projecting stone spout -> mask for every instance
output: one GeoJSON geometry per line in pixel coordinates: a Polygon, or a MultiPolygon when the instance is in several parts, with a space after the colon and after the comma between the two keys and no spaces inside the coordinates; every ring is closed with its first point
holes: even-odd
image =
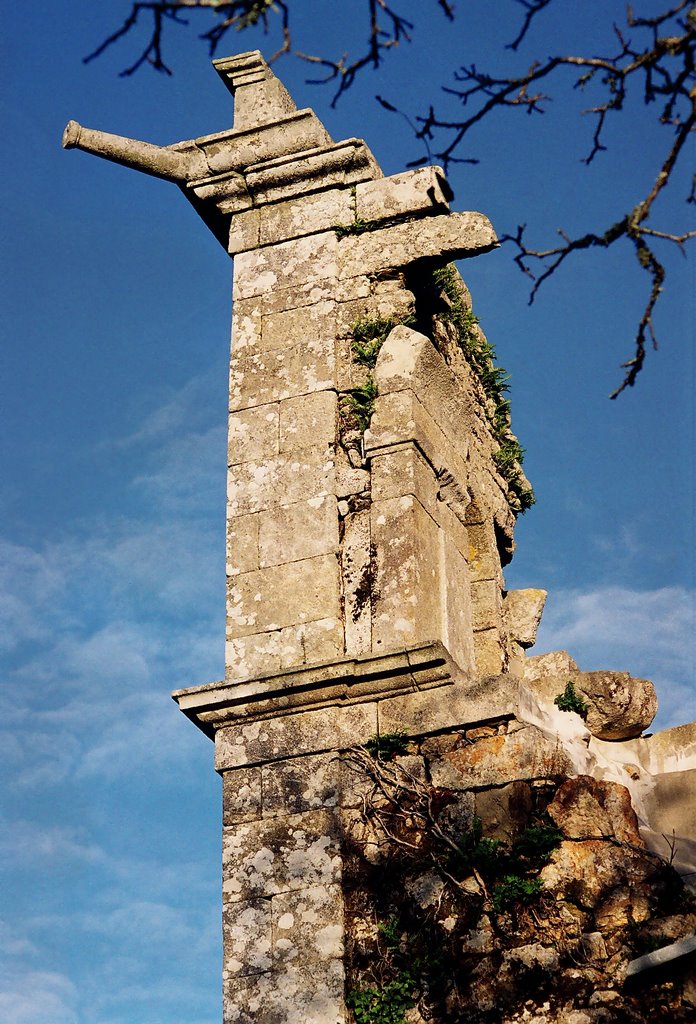
{"type": "Polygon", "coordinates": [[[114,162],[166,180],[182,183],[205,176],[208,172],[207,163],[202,153],[196,151],[182,152],[140,141],[84,127],[72,119],[67,124],[63,135],[62,144],[65,149],[77,148],[114,162]]]}

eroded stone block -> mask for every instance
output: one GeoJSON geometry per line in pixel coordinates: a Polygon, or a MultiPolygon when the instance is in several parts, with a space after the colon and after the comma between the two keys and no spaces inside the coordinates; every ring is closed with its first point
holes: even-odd
{"type": "Polygon", "coordinates": [[[234,638],[329,617],[340,618],[340,584],[337,558],[332,553],[283,565],[278,565],[231,577],[228,594],[229,636],[234,638]]]}
{"type": "Polygon", "coordinates": [[[263,780],[263,815],[267,817],[300,812],[325,807],[334,807],[338,805],[340,792],[340,768],[338,755],[330,753],[293,758],[287,761],[274,762],[259,769],[263,780]]]}
{"type": "Polygon", "coordinates": [[[317,885],[322,886],[337,884],[341,876],[341,852],[340,829],[336,815],[330,811],[322,809],[288,817],[264,819],[260,821],[240,823],[231,828],[223,828],[223,899],[225,903],[252,900],[317,885]]]}
{"type": "Polygon", "coordinates": [[[242,768],[224,773],[222,780],[223,808],[223,825],[227,826],[235,824],[240,821],[253,820],[261,817],[262,809],[262,778],[260,766],[251,768],[242,768]]]}
{"type": "Polygon", "coordinates": [[[234,902],[225,902],[223,909],[223,981],[236,977],[262,974],[272,967],[272,919],[270,899],[254,899],[234,902]]]}
{"type": "Polygon", "coordinates": [[[340,886],[316,884],[308,887],[274,896],[272,900],[273,928],[273,964],[294,964],[306,970],[322,970],[326,962],[342,957],[344,950],[344,919],[343,896],[340,886]]]}
{"type": "Polygon", "coordinates": [[[231,469],[228,476],[228,515],[239,516],[276,507],[281,503],[290,504],[335,493],[336,488],[334,454],[332,448],[318,447],[283,454],[273,459],[268,459],[262,462],[248,462],[231,469]]]}
{"type": "Polygon", "coordinates": [[[321,290],[323,298],[331,298],[330,289],[336,278],[336,236],[334,232],[326,232],[243,253],[235,258],[233,301],[263,295],[275,289],[294,288],[300,294],[312,294],[317,289],[321,290]]]}
{"type": "Polygon", "coordinates": [[[440,167],[429,166],[404,172],[370,182],[361,183],[356,188],[356,215],[359,219],[367,221],[380,221],[412,214],[441,213],[448,209],[448,197],[452,195],[440,167]]]}
{"type": "Polygon", "coordinates": [[[345,749],[366,741],[377,732],[377,704],[371,702],[339,707],[330,707],[264,720],[220,728],[216,734],[215,766],[219,771],[229,768],[284,759],[305,754],[345,749]]]}
{"type": "Polygon", "coordinates": [[[227,575],[230,576],[245,572],[251,571],[259,567],[258,549],[258,514],[236,516],[227,520],[227,575]]]}
{"type": "Polygon", "coordinates": [[[273,566],[283,563],[296,562],[337,551],[339,542],[337,502],[334,495],[321,495],[296,504],[282,506],[259,514],[258,534],[259,562],[261,568],[273,566]]]}
{"type": "Polygon", "coordinates": [[[342,959],[325,962],[320,975],[306,965],[304,969],[293,964],[269,974],[237,979],[225,985],[223,996],[223,1024],[306,1024],[345,1024],[344,986],[345,982],[342,959]]]}
{"type": "Polygon", "coordinates": [[[228,450],[228,465],[236,465],[244,462],[263,459],[277,455],[279,450],[279,409],[277,404],[269,404],[246,409],[232,413],[229,417],[228,450]]]}
{"type": "Polygon", "coordinates": [[[226,643],[226,674],[228,682],[240,682],[293,667],[336,660],[344,654],[344,629],[341,619],[334,617],[287,627],[282,629],[235,638],[226,643]]]}
{"type": "Polygon", "coordinates": [[[230,410],[234,411],[250,408],[333,388],[335,381],[335,358],[333,341],[311,340],[292,344],[287,348],[235,358],[232,363],[230,375],[230,410]]]}
{"type": "Polygon", "coordinates": [[[370,514],[369,509],[359,513],[350,514],[345,518],[341,566],[343,582],[346,654],[357,655],[368,653],[371,648],[372,578],[373,571],[371,545],[370,514]]]}
{"type": "Polygon", "coordinates": [[[283,401],[280,405],[280,423],[279,428],[280,450],[285,453],[304,449],[309,446],[329,445],[335,442],[337,429],[338,396],[334,391],[322,391],[283,401]]]}

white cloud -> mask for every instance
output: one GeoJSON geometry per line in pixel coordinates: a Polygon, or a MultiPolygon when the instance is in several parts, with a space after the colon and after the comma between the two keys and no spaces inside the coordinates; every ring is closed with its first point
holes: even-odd
{"type": "Polygon", "coordinates": [[[19,968],[7,968],[0,971],[0,1019],[11,1024],[78,1024],[78,1017],[75,1010],[76,994],[75,986],[65,975],[46,971],[26,970],[19,968]]]}
{"type": "Polygon", "coordinates": [[[553,592],[549,598],[533,653],[556,649],[568,650],[584,670],[607,669],[629,671],[632,675],[651,679],[656,685],[660,707],[656,727],[664,728],[696,718],[696,663],[694,639],[696,635],[696,593],[684,587],[671,587],[648,590],[617,586],[608,586],[589,591],[571,590],[553,592]]]}

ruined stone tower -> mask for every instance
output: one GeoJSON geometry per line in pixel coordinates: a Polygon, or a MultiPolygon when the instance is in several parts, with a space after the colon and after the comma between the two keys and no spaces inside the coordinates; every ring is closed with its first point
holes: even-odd
{"type": "MultiPolygon", "coordinates": [[[[498,244],[491,225],[481,213],[450,211],[451,192],[439,167],[428,167],[384,178],[366,144],[357,138],[334,142],[312,110],[299,110],[257,51],[213,63],[234,98],[234,128],[163,149],[69,124],[63,141],[177,183],[234,260],[232,350],[230,380],[227,537],[228,612],[225,679],[173,694],[183,712],[215,742],[215,766],[223,780],[223,965],[225,1022],[340,1024],[346,1020],[346,940],[356,948],[355,891],[366,884],[354,866],[353,850],[380,846],[365,830],[365,788],[342,753],[383,736],[419,738],[420,747],[400,751],[414,784],[471,792],[470,813],[490,817],[492,788],[509,810],[511,786],[592,771],[599,753],[579,766],[572,745],[560,751],[530,693],[552,695],[571,674],[592,705],[592,681],[567,658],[533,665],[524,650],[533,644],[544,598],[543,591],[505,592],[502,569],[512,556],[514,519],[532,500],[489,345],[471,313],[471,297],[451,262],[484,255],[498,244]]],[[[655,713],[651,684],[633,680],[631,706],[612,731],[598,710],[597,742],[635,737],[655,713]]]]}

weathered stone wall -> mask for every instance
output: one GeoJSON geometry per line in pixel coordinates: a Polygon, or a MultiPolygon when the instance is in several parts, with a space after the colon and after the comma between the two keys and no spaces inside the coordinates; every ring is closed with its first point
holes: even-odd
{"type": "Polygon", "coordinates": [[[162,149],[69,124],[63,141],[176,182],[235,261],[229,422],[227,647],[225,680],[173,694],[182,709],[215,743],[215,765],[223,780],[223,963],[225,1024],[398,1024],[428,1020],[490,1024],[583,1024],[695,1019],[696,983],[681,961],[695,950],[696,911],[674,871],[696,873],[692,780],[696,767],[694,728],[643,738],[657,708],[652,684],[621,673],[581,672],[564,651],[528,659],[545,599],[543,590],[506,591],[502,570],[512,556],[514,518],[534,501],[510,422],[504,382],[452,260],[485,254],[498,243],[483,214],[450,212],[451,191],[438,167],[384,177],[362,140],[334,142],[311,110],[299,110],[257,52],[214,62],[235,101],[234,128],[162,149]],[[639,955],[656,944],[675,967],[665,976],[639,955]],[[644,974],[655,981],[637,997],[625,985],[640,984],[644,974]]]}

